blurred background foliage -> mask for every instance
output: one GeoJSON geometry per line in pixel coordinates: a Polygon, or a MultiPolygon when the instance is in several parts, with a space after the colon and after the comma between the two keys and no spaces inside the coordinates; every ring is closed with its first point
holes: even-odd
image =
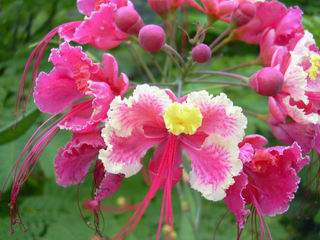
{"type": "MultiPolygon", "coordinates": [[[[83,18],[76,10],[76,0],[53,0],[49,1],[37,0],[0,0],[0,184],[5,181],[19,153],[34,129],[47,117],[37,111],[32,103],[28,105],[25,115],[17,117],[15,113],[15,106],[18,83],[28,56],[35,45],[52,28],[62,23],[83,18]]],[[[7,205],[10,193],[8,189],[10,182],[5,186],[0,207],[0,240],[18,239],[77,240],[94,239],[94,232],[91,228],[93,219],[89,212],[79,210],[84,200],[89,198],[91,193],[91,181],[90,176],[83,185],[65,189],[55,184],[53,168],[53,161],[58,148],[64,145],[70,137],[69,133],[61,132],[46,150],[38,165],[23,188],[19,203],[23,222],[27,230],[16,226],[14,235],[10,234],[10,223],[7,205]]],[[[236,234],[235,221],[233,216],[227,212],[222,202],[213,203],[203,199],[183,184],[174,193],[174,205],[176,228],[178,239],[191,240],[205,240],[209,239],[224,240],[234,239],[236,234]]],[[[320,239],[320,217],[319,190],[313,176],[317,176],[319,157],[314,156],[314,163],[302,173],[303,183],[288,213],[283,216],[267,219],[275,240],[311,240],[320,239]]],[[[105,233],[110,235],[118,230],[129,218],[131,211],[119,215],[112,206],[118,206],[124,202],[133,204],[141,200],[147,189],[142,177],[136,176],[126,180],[118,194],[104,202],[105,208],[101,224],[105,233]]],[[[189,84],[185,87],[184,92],[205,88],[213,93],[226,92],[235,102],[247,111],[262,115],[267,113],[266,98],[260,97],[241,88],[227,89],[223,86],[189,84]]],[[[249,46],[242,43],[233,43],[222,50],[214,59],[211,66],[206,64],[206,69],[221,69],[257,57],[258,49],[254,46],[249,46]]],[[[284,2],[288,5],[298,5],[305,10],[304,24],[315,36],[318,43],[320,43],[320,0],[288,0],[284,2]]],[[[157,224],[160,207],[161,196],[160,192],[148,209],[137,230],[127,239],[153,239],[157,224]]],[[[138,82],[146,81],[145,76],[134,60],[128,61],[130,55],[126,47],[111,51],[117,57],[121,71],[127,73],[131,80],[138,82]]],[[[248,133],[259,133],[267,136],[272,145],[277,143],[272,137],[265,122],[249,115],[248,133]]],[[[146,23],[161,21],[150,9],[144,0],[135,0],[134,2],[146,23]]],[[[205,21],[205,17],[191,10],[189,14],[190,23],[189,32],[194,32],[197,22],[205,21]]],[[[224,28],[225,24],[219,24],[208,33],[208,40],[215,38],[224,28]]],[[[248,76],[255,71],[257,67],[251,67],[239,72],[248,76]]],[[[241,239],[252,239],[250,225],[241,239]]],[[[101,53],[90,48],[90,54],[99,61],[101,53]]],[[[41,69],[48,70],[51,66],[44,60],[41,69]]],[[[56,47],[59,41],[55,38],[49,46],[56,47]]],[[[157,56],[161,62],[162,56],[157,56]]],[[[150,57],[144,56],[150,61],[150,57]]]]}

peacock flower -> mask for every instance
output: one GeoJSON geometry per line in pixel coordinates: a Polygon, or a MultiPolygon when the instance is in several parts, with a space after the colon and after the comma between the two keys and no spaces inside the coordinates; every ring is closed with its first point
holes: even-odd
{"type": "Polygon", "coordinates": [[[235,183],[227,190],[227,194],[225,201],[229,209],[236,217],[239,228],[243,230],[247,217],[250,212],[246,205],[252,204],[259,218],[260,224],[262,228],[267,227],[263,218],[265,216],[272,216],[286,212],[288,210],[290,201],[294,198],[294,195],[297,190],[300,179],[297,174],[305,165],[309,163],[309,157],[302,157],[301,150],[298,144],[295,143],[287,147],[283,147],[279,146],[267,148],[263,147],[268,143],[266,139],[259,135],[251,135],[244,138],[240,145],[240,157],[243,163],[243,170],[239,176],[234,177],[235,183]]]}
{"type": "Polygon", "coordinates": [[[215,19],[224,20],[222,21],[230,22],[231,20],[232,15],[234,11],[237,7],[239,3],[239,0],[200,0],[201,4],[200,4],[195,0],[187,0],[187,3],[192,7],[198,10],[215,19]]]}
{"type": "Polygon", "coordinates": [[[148,0],[148,3],[152,9],[154,11],[158,14],[160,15],[164,15],[171,11],[172,10],[174,10],[181,6],[185,1],[186,0],[148,0]]]}
{"type": "MultiPolygon", "coordinates": [[[[281,64],[287,66],[284,71],[284,84],[283,89],[277,99],[291,118],[296,122],[300,124],[320,124],[319,105],[319,95],[320,79],[319,75],[320,71],[320,58],[319,51],[313,38],[312,34],[306,31],[303,37],[299,40],[294,48],[290,53],[290,57],[287,61],[283,61],[281,64]]],[[[282,66],[278,65],[277,67],[282,66]]]]}
{"type": "MultiPolygon", "coordinates": [[[[247,1],[255,4],[256,8],[255,16],[246,24],[237,28],[233,32],[235,38],[248,43],[253,44],[259,44],[262,36],[265,32],[271,29],[276,29],[276,35],[277,41],[285,41],[289,36],[294,31],[297,26],[291,23],[295,23],[296,18],[301,14],[300,10],[296,10],[296,8],[288,8],[280,2],[276,1],[247,1]]],[[[301,27],[301,21],[300,24],[301,27]]]]}
{"type": "Polygon", "coordinates": [[[100,122],[104,120],[107,116],[108,107],[113,98],[117,95],[122,95],[127,90],[128,84],[128,79],[126,75],[122,73],[119,78],[118,73],[118,66],[116,60],[111,54],[103,54],[101,65],[95,63],[82,51],[81,47],[73,47],[66,43],[62,43],[58,49],[52,49],[49,60],[54,66],[50,73],[41,72],[35,82],[34,96],[34,100],[40,111],[51,114],[57,114],[62,112],[68,108],[72,107],[75,102],[85,98],[89,98],[91,103],[91,108],[87,109],[75,115],[60,123],[60,128],[76,131],[81,131],[88,127],[100,122]]]}
{"type": "Polygon", "coordinates": [[[141,160],[150,148],[157,146],[154,154],[149,163],[149,174],[152,182],[148,192],[133,216],[123,230],[118,233],[118,237],[135,227],[142,216],[150,201],[161,187],[164,189],[163,202],[159,224],[157,239],[159,238],[163,214],[165,214],[165,223],[173,226],[173,221],[171,201],[171,191],[175,184],[181,179],[182,171],[182,150],[189,157],[191,165],[190,178],[190,184],[192,188],[202,193],[203,197],[210,200],[217,201],[225,197],[227,188],[234,182],[233,177],[239,174],[242,168],[242,163],[239,159],[239,151],[238,144],[244,135],[244,131],[247,121],[240,108],[235,106],[223,93],[218,96],[214,97],[205,91],[193,92],[181,98],[176,98],[170,90],[164,90],[144,84],[137,87],[130,98],[124,100],[117,96],[111,103],[107,122],[102,134],[107,147],[100,151],[99,158],[103,163],[107,172],[115,174],[122,174],[127,177],[137,174],[143,166],[141,160]]]}
{"type": "MultiPolygon", "coordinates": [[[[49,60],[54,66],[50,73],[41,72],[36,80],[33,94],[35,103],[41,112],[48,113],[52,116],[37,129],[24,148],[18,161],[20,168],[15,168],[13,184],[10,203],[12,219],[14,224],[17,212],[16,204],[18,195],[23,184],[26,180],[32,168],[36,164],[45,148],[61,129],[72,130],[73,136],[71,140],[64,148],[60,149],[55,161],[55,169],[58,185],[67,186],[80,183],[84,180],[92,163],[97,157],[99,150],[105,146],[101,134],[101,129],[98,125],[106,119],[110,104],[113,98],[118,95],[122,95],[127,91],[128,85],[128,79],[126,75],[122,73],[118,76],[118,65],[115,58],[109,54],[104,54],[102,58],[102,64],[96,64],[83,52],[81,47],[73,47],[67,43],[62,43],[58,49],[52,49],[49,60]]],[[[96,202],[100,201],[103,197],[109,194],[102,189],[107,189],[106,184],[120,186],[122,175],[113,176],[105,171],[105,178],[115,180],[114,185],[111,181],[101,180],[97,187],[96,202]]]]}

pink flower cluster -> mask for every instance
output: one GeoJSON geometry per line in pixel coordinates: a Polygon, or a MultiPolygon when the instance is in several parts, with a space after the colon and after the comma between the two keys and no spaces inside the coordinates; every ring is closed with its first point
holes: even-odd
{"type": "Polygon", "coordinates": [[[272,216],[286,212],[299,184],[298,172],[310,161],[307,153],[314,149],[320,154],[320,77],[320,54],[312,35],[302,26],[302,12],[298,7],[288,8],[278,1],[244,0],[148,0],[150,7],[166,21],[174,16],[179,7],[190,7],[209,16],[209,25],[221,20],[230,24],[226,32],[230,39],[258,45],[260,49],[260,58],[263,68],[253,75],[247,84],[261,95],[268,96],[270,113],[268,122],[275,137],[290,146],[264,147],[268,142],[262,135],[245,135],[247,120],[240,107],[236,106],[224,93],[214,96],[205,91],[191,92],[181,97],[182,80],[177,80],[177,95],[168,88],[163,89],[145,84],[138,85],[131,95],[128,77],[123,73],[119,73],[117,60],[110,53],[103,53],[101,63],[96,63],[78,46],[72,46],[71,42],[82,45],[89,45],[97,49],[106,51],[116,47],[130,39],[136,40],[144,50],[151,53],[163,50],[171,57],[177,57],[176,61],[183,70],[182,78],[186,76],[193,63],[204,63],[210,60],[213,47],[203,43],[203,31],[195,39],[199,40],[194,44],[189,64],[180,56],[178,51],[166,43],[166,32],[162,27],[155,25],[146,25],[130,0],[77,0],[79,12],[85,15],[84,20],[62,24],[49,33],[31,55],[26,67],[21,86],[23,87],[26,74],[34,59],[34,102],[40,111],[51,115],[50,119],[40,127],[27,144],[21,155],[24,160],[15,173],[10,202],[13,220],[16,216],[16,200],[21,187],[46,146],[60,129],[73,132],[69,143],[58,151],[54,164],[57,184],[65,187],[83,182],[93,164],[95,196],[85,206],[97,214],[102,200],[117,191],[123,179],[136,174],[144,167],[143,159],[149,149],[156,148],[148,163],[149,189],[127,224],[116,235],[113,239],[121,239],[135,228],[151,201],[159,190],[163,190],[163,199],[156,238],[160,239],[162,222],[173,228],[172,190],[185,174],[191,187],[200,193],[205,198],[212,201],[224,200],[227,206],[236,218],[239,229],[243,229],[250,211],[246,206],[251,205],[257,214],[262,228],[267,227],[263,216],[272,216]],[[49,59],[53,66],[51,71],[38,73],[39,64],[49,41],[56,33],[64,41],[59,47],[52,49],[49,59]],[[184,154],[189,161],[184,160],[184,154]],[[123,96],[130,93],[130,97],[123,96]]]}

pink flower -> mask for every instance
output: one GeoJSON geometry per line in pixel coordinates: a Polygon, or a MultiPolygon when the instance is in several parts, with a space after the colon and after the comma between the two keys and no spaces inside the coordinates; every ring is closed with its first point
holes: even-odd
{"type": "Polygon", "coordinates": [[[120,44],[127,39],[128,35],[120,30],[115,23],[115,13],[117,9],[117,5],[111,3],[99,5],[98,9],[89,13],[91,14],[81,22],[77,26],[70,29],[68,25],[63,25],[59,30],[59,35],[67,41],[73,41],[80,44],[88,44],[96,48],[103,50],[107,50],[116,47],[120,44]]]}
{"type": "Polygon", "coordinates": [[[263,218],[265,216],[272,216],[286,212],[288,210],[290,201],[294,198],[294,194],[297,190],[300,179],[297,174],[305,165],[309,163],[309,157],[302,158],[301,150],[298,144],[294,143],[292,146],[284,147],[276,146],[278,147],[263,148],[267,141],[265,138],[259,135],[252,135],[244,138],[244,140],[240,143],[241,159],[244,165],[242,173],[238,176],[234,177],[235,183],[227,190],[227,194],[225,201],[229,209],[236,217],[240,229],[244,228],[246,218],[250,212],[246,207],[246,205],[252,204],[259,218],[260,224],[263,230],[265,225],[263,218]]]}
{"type": "Polygon", "coordinates": [[[108,54],[103,55],[102,65],[95,64],[82,50],[81,47],[73,47],[66,43],[62,43],[59,49],[53,49],[48,61],[53,62],[54,68],[48,73],[41,72],[36,80],[34,92],[34,99],[37,106],[42,112],[53,114],[60,113],[69,108],[77,101],[85,97],[89,97],[91,102],[91,108],[77,114],[60,123],[61,128],[69,129],[75,131],[80,131],[86,128],[104,120],[107,116],[108,107],[115,95],[121,95],[127,90],[128,84],[128,77],[122,73],[118,78],[118,67],[116,61],[112,55],[108,54]]]}
{"type": "Polygon", "coordinates": [[[148,2],[150,6],[152,9],[153,10],[160,15],[166,14],[167,13],[171,10],[174,10],[182,5],[185,1],[186,0],[148,0],[148,2]]]}
{"type": "Polygon", "coordinates": [[[294,7],[296,8],[289,8],[284,16],[276,27],[265,31],[261,38],[260,45],[260,55],[262,60],[265,65],[271,65],[272,57],[275,57],[274,54],[282,56],[289,53],[295,46],[298,41],[303,37],[304,33],[302,22],[302,12],[300,8],[294,7]]]}
{"type": "Polygon", "coordinates": [[[155,153],[149,163],[149,172],[152,182],[148,192],[129,222],[116,236],[119,237],[136,226],[142,216],[150,201],[161,187],[164,189],[163,202],[159,223],[159,229],[156,237],[159,239],[162,220],[164,216],[166,224],[173,226],[173,219],[171,201],[171,190],[180,179],[182,174],[182,165],[181,150],[185,151],[191,161],[190,183],[191,187],[201,192],[204,197],[210,200],[216,201],[224,198],[226,189],[233,183],[233,179],[241,170],[242,164],[238,157],[239,149],[237,145],[243,137],[246,124],[246,119],[242,112],[241,108],[233,106],[232,102],[224,94],[214,97],[204,91],[191,93],[184,97],[177,99],[172,92],[147,85],[141,85],[136,88],[132,97],[123,100],[119,97],[115,98],[111,104],[106,125],[102,134],[108,148],[100,151],[99,158],[103,163],[107,172],[115,174],[124,174],[126,178],[136,174],[143,168],[141,160],[149,148],[157,146],[155,153]]]}
{"type": "Polygon", "coordinates": [[[230,22],[231,20],[232,14],[234,10],[235,10],[239,3],[239,0],[200,0],[200,1],[202,5],[201,5],[194,0],[187,0],[187,3],[192,7],[198,10],[215,19],[224,20],[222,21],[230,22]]]}
{"type": "MultiPolygon", "coordinates": [[[[97,125],[106,119],[110,103],[115,96],[124,94],[128,87],[128,77],[124,74],[118,75],[118,66],[114,57],[109,54],[104,54],[102,58],[102,64],[93,63],[91,59],[83,52],[81,47],[73,47],[66,43],[62,43],[59,49],[52,49],[49,59],[55,67],[48,73],[42,72],[39,76],[36,81],[34,92],[34,99],[37,107],[42,111],[53,115],[36,130],[24,148],[17,162],[17,166],[14,171],[14,177],[10,200],[12,223],[15,223],[17,215],[17,198],[21,188],[33,167],[37,162],[45,148],[55,136],[60,129],[67,129],[73,131],[73,136],[69,144],[60,150],[55,162],[55,167],[58,185],[66,186],[82,182],[88,171],[91,164],[96,158],[99,150],[105,146],[97,125]],[[57,117],[64,112],[65,112],[61,117],[57,117]]],[[[108,180],[101,180],[97,189],[97,193],[94,200],[99,203],[104,196],[108,196],[108,180]]],[[[118,180],[112,185],[114,190],[120,183],[121,176],[113,177],[109,173],[105,173],[106,178],[118,180]]]]}
{"type": "MultiPolygon", "coordinates": [[[[282,27],[281,22],[285,17],[288,11],[288,9],[281,3],[277,1],[271,1],[261,2],[259,1],[255,3],[256,7],[256,12],[254,17],[246,24],[234,30],[234,38],[241,40],[248,43],[255,44],[259,44],[261,37],[265,30],[270,29],[275,29],[280,26],[278,31],[279,37],[288,33],[284,29],[288,30],[288,28],[282,27]]],[[[287,26],[287,20],[283,25],[287,26]]]]}

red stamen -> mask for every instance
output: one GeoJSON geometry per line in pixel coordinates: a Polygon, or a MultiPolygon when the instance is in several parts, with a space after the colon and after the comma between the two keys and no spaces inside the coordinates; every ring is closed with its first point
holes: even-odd
{"type": "Polygon", "coordinates": [[[127,235],[134,230],[141,219],[144,213],[150,202],[158,191],[162,185],[164,186],[164,190],[162,203],[159,220],[158,228],[156,236],[156,240],[160,240],[161,230],[162,226],[163,214],[165,214],[165,223],[173,228],[174,223],[173,216],[171,196],[171,192],[173,187],[173,172],[175,165],[175,161],[178,148],[177,137],[173,135],[170,135],[167,142],[158,170],[152,180],[152,183],[145,197],[142,201],[138,206],[135,212],[128,222],[112,239],[117,240],[123,239],[123,237],[127,235]]]}

